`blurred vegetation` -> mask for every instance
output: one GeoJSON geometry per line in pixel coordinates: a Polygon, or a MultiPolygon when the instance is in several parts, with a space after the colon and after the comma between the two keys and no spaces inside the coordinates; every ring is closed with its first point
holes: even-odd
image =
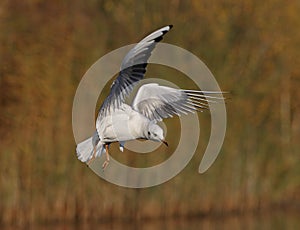
{"type": "MultiPolygon", "coordinates": [[[[284,1],[280,0],[264,1],[209,0],[193,1],[173,0],[169,1],[135,0],[111,1],[91,0],[87,1],[75,0],[53,1],[31,0],[5,0],[0,2],[0,136],[0,223],[15,223],[65,221],[107,220],[112,219],[177,217],[233,213],[281,208],[300,207],[299,139],[300,135],[300,68],[300,29],[300,2],[296,0],[284,1]],[[201,124],[201,139],[197,154],[183,171],[170,181],[158,187],[137,190],[117,187],[100,179],[75,158],[75,145],[71,125],[71,110],[74,93],[81,78],[90,65],[109,51],[137,41],[150,32],[167,24],[174,24],[174,28],[163,40],[191,51],[203,60],[213,72],[221,87],[232,92],[231,99],[227,105],[228,119],[227,136],[221,153],[215,164],[203,176],[197,173],[198,168],[209,132],[209,114],[200,114],[201,124]]],[[[178,124],[177,119],[168,121],[169,126],[178,124]]],[[[152,73],[163,76],[160,71],[151,68],[152,73]]],[[[136,156],[127,152],[129,161],[136,156]]],[[[171,136],[170,131],[168,139],[177,139],[171,136]]],[[[114,148],[116,158],[119,152],[114,148]]]]}

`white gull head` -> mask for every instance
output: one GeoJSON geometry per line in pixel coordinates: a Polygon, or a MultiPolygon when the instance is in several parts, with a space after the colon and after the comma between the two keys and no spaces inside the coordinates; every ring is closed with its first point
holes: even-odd
{"type": "Polygon", "coordinates": [[[165,141],[163,133],[163,129],[158,125],[154,122],[150,122],[148,128],[147,133],[146,135],[147,139],[154,141],[161,142],[168,146],[168,143],[165,141]]]}

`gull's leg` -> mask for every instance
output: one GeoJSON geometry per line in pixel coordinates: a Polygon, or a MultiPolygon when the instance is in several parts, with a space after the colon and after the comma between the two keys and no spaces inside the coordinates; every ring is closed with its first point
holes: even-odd
{"type": "Polygon", "coordinates": [[[95,145],[93,150],[93,154],[91,159],[87,162],[88,167],[89,166],[91,162],[95,159],[96,155],[96,147],[98,146],[95,145]]]}
{"type": "Polygon", "coordinates": [[[108,149],[109,145],[107,144],[105,144],[106,155],[106,159],[103,164],[102,167],[103,170],[106,168],[109,163],[110,157],[109,159],[109,154],[108,149]]]}

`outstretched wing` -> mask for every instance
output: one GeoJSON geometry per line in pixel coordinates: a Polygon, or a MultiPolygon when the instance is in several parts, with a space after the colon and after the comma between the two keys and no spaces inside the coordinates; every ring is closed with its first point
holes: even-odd
{"type": "Polygon", "coordinates": [[[105,100],[100,109],[98,116],[98,118],[109,115],[108,114],[112,111],[117,108],[119,108],[122,103],[124,103],[125,99],[130,93],[135,85],[139,81],[144,77],[146,70],[147,62],[152,52],[155,47],[156,43],[162,40],[164,34],[168,32],[172,27],[172,25],[169,25],[157,30],[146,37],[130,50],[123,60],[121,65],[121,69],[118,76],[112,84],[109,96],[105,100]]]}
{"type": "Polygon", "coordinates": [[[161,86],[155,83],[150,84],[146,84],[140,87],[132,104],[133,109],[141,113],[145,116],[151,120],[161,121],[163,118],[167,118],[172,117],[175,115],[179,116],[183,114],[191,113],[201,110],[209,108],[208,102],[216,102],[217,100],[224,99],[223,97],[208,95],[217,93],[220,94],[220,92],[203,91],[191,90],[186,90],[176,89],[164,86],[161,86]]]}

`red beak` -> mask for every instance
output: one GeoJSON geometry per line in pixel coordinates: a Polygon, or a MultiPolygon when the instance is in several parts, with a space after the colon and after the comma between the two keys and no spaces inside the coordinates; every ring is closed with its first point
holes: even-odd
{"type": "Polygon", "coordinates": [[[162,140],[162,144],[163,142],[168,148],[168,143],[164,140],[162,140]]]}

